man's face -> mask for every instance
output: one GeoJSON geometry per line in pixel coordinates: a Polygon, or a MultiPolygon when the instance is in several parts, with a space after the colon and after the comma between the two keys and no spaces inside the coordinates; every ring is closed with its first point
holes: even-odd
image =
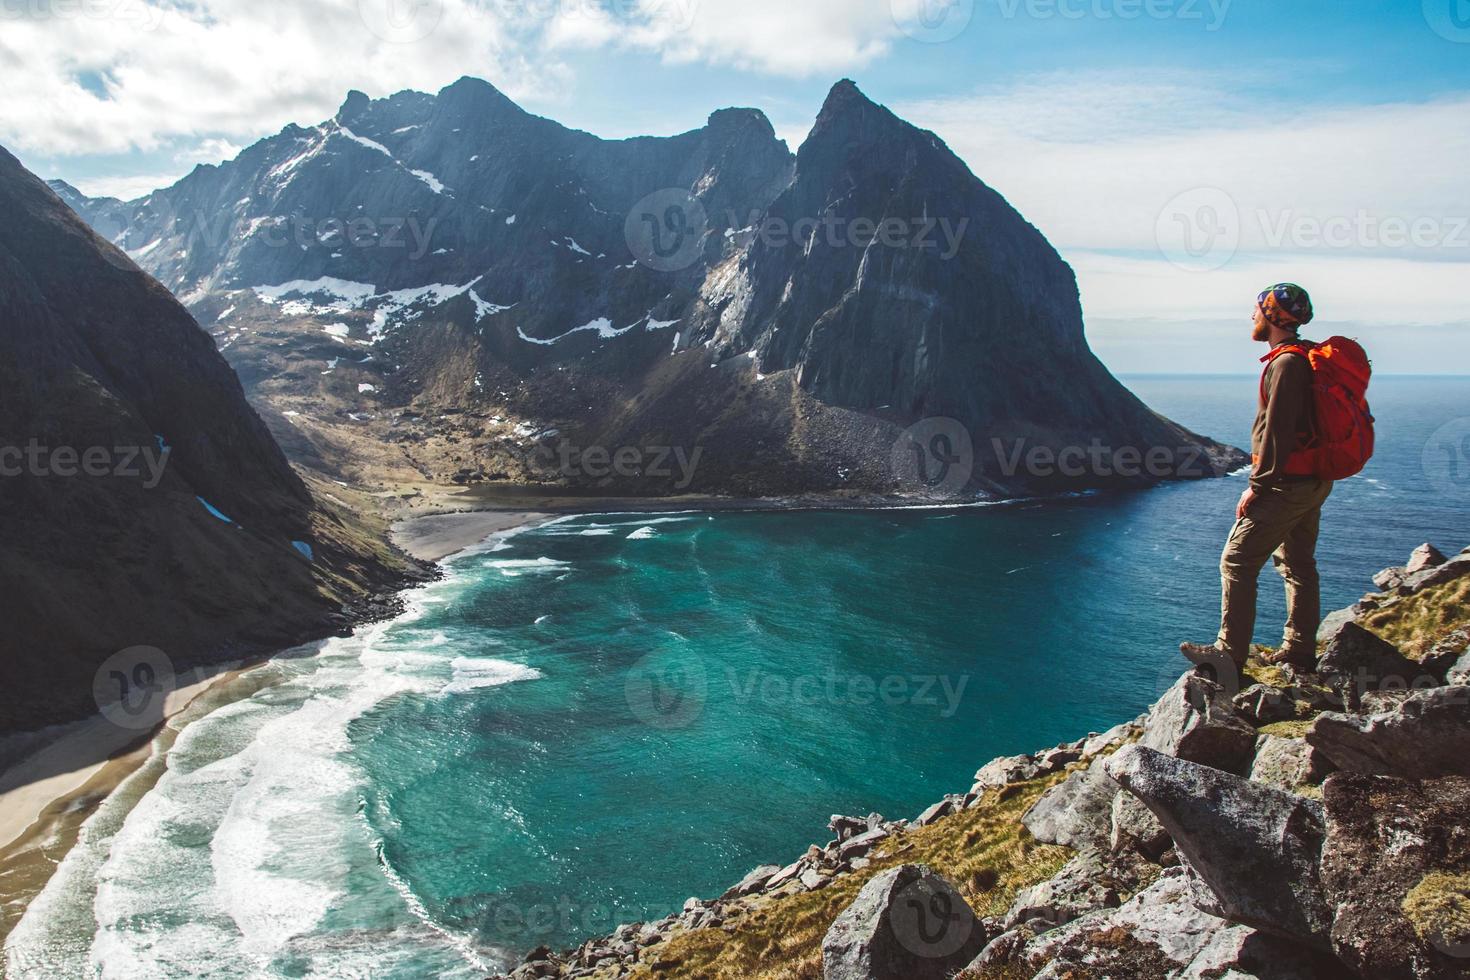
{"type": "Polygon", "coordinates": [[[1259,342],[1264,342],[1269,339],[1270,331],[1269,325],[1258,303],[1255,308],[1253,318],[1253,327],[1252,340],[1259,342]]]}

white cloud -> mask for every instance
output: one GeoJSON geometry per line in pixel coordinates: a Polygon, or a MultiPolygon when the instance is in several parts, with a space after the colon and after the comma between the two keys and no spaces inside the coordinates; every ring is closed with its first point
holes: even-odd
{"type": "Polygon", "coordinates": [[[67,155],[151,151],[177,140],[251,140],[291,122],[312,123],[330,115],[350,87],[378,97],[407,88],[433,92],[464,73],[487,77],[517,100],[558,98],[569,86],[570,71],[556,53],[607,46],[649,52],[670,64],[709,63],[786,76],[829,74],[867,64],[885,53],[899,32],[890,5],[913,0],[752,0],[729,4],[695,0],[621,0],[612,6],[592,0],[295,0],[285,4],[252,0],[97,0],[89,3],[43,6],[6,16],[0,38],[0,63],[6,66],[7,96],[0,104],[0,141],[33,153],[67,155]]]}
{"type": "MultiPolygon", "coordinates": [[[[1304,109],[1230,92],[1207,75],[1187,81],[1171,75],[1077,73],[1050,76],[1017,86],[980,92],[970,97],[913,103],[895,107],[900,115],[936,132],[1061,248],[1157,250],[1156,223],[1173,197],[1195,188],[1223,190],[1240,215],[1241,250],[1276,249],[1272,239],[1283,218],[1354,222],[1363,211],[1370,220],[1431,218],[1447,221],[1470,214],[1464,190],[1464,160],[1470,157],[1470,96],[1428,102],[1304,109]]],[[[1371,235],[1361,247],[1373,251],[1371,235]]]]}
{"type": "Polygon", "coordinates": [[[189,171],[184,170],[176,172],[129,176],[87,178],[70,181],[81,192],[91,197],[115,197],[125,201],[129,201],[146,195],[159,188],[171,186],[189,171]]]}
{"type": "Polygon", "coordinates": [[[1417,358],[1421,370],[1435,368],[1428,346],[1416,353],[1403,347],[1437,325],[1455,325],[1460,337],[1470,325],[1463,289],[1470,270],[1470,201],[1464,193],[1463,161],[1470,158],[1470,98],[1462,96],[1425,102],[1311,109],[1278,104],[1207,75],[1063,73],[954,98],[895,106],[900,115],[936,132],[1048,237],[1076,269],[1091,341],[1114,369],[1158,369],[1160,341],[1179,345],[1173,370],[1208,370],[1233,343],[1250,348],[1234,324],[1246,322],[1256,292],[1269,283],[1290,279],[1308,286],[1318,304],[1318,332],[1356,324],[1382,324],[1400,370],[1417,358]],[[1205,254],[1198,262],[1179,250],[1186,230],[1205,254]],[[1198,346],[1195,341],[1207,336],[1233,338],[1224,346],[1198,346]]]}
{"type": "Polygon", "coordinates": [[[698,0],[632,0],[625,18],[610,16],[604,8],[584,1],[564,4],[548,24],[543,40],[549,49],[591,48],[610,46],[653,52],[668,64],[706,63],[793,77],[824,75],[866,65],[889,51],[892,41],[901,34],[890,0],[743,0],[717,3],[698,0]]]}
{"type": "Polygon", "coordinates": [[[105,0],[6,18],[0,37],[0,64],[5,64],[6,98],[0,101],[0,140],[39,154],[76,154],[153,150],[177,138],[255,139],[290,122],[313,122],[330,116],[350,87],[380,96],[406,88],[434,91],[467,72],[493,78],[513,97],[528,97],[562,84],[566,69],[553,60],[532,70],[508,34],[501,19],[470,0],[304,0],[288,3],[263,3],[253,0],[105,0]]]}

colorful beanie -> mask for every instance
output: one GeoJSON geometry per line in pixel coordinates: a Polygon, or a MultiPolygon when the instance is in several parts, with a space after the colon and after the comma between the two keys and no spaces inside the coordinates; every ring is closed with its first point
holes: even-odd
{"type": "Polygon", "coordinates": [[[1292,283],[1283,283],[1272,286],[1258,296],[1258,305],[1268,322],[1281,329],[1292,329],[1311,322],[1314,314],[1310,297],[1304,288],[1292,283]]]}

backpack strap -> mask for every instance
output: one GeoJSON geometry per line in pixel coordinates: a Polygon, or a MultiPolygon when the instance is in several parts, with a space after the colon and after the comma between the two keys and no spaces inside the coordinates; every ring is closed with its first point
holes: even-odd
{"type": "Polygon", "coordinates": [[[1308,359],[1310,364],[1310,353],[1307,345],[1300,343],[1287,343],[1271,349],[1267,354],[1259,359],[1265,365],[1261,377],[1259,398],[1262,405],[1266,404],[1266,379],[1271,365],[1277,357],[1287,353],[1296,353],[1308,359]]]}

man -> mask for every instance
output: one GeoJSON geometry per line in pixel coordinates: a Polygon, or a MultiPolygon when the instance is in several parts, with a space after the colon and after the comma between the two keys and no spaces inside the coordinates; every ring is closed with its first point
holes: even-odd
{"type": "MultiPolygon", "coordinates": [[[[1267,357],[1252,438],[1253,467],[1249,484],[1236,506],[1236,520],[1221,557],[1222,605],[1220,632],[1214,644],[1181,643],[1181,653],[1228,686],[1237,685],[1248,656],[1256,618],[1257,576],[1270,557],[1285,581],[1288,611],[1282,647],[1266,660],[1308,671],[1316,666],[1316,634],[1320,621],[1320,589],[1315,554],[1322,505],[1332,491],[1332,481],[1287,473],[1287,458],[1310,438],[1313,420],[1313,370],[1305,355],[1291,350],[1267,357]]],[[[1260,293],[1255,309],[1253,339],[1275,348],[1296,345],[1309,349],[1313,344],[1300,338],[1297,331],[1313,319],[1313,307],[1305,289],[1286,282],[1260,293]]]]}

